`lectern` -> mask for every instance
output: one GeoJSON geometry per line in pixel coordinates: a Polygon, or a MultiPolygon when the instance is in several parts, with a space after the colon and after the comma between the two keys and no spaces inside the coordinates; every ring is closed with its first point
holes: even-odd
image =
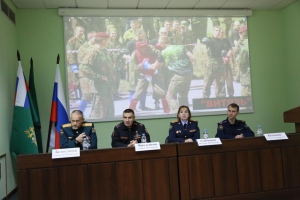
{"type": "Polygon", "coordinates": [[[299,133],[300,131],[300,107],[295,107],[297,108],[294,108],[290,110],[284,112],[284,122],[287,123],[295,123],[295,128],[297,133],[299,133]]]}

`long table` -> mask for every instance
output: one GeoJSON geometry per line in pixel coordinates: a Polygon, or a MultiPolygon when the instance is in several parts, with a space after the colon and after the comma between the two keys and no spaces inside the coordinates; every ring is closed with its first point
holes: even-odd
{"type": "Polygon", "coordinates": [[[273,199],[300,199],[300,133],[288,134],[289,140],[284,140],[267,142],[264,137],[223,140],[221,145],[198,147],[196,143],[173,144],[161,144],[161,150],[142,152],[135,152],[133,148],[104,149],[85,151],[81,151],[81,156],[77,158],[51,159],[51,154],[18,155],[18,196],[20,200],[51,199],[71,200],[94,199],[115,200],[129,199],[146,200],[150,199],[161,200],[218,199],[222,200],[273,199]]]}

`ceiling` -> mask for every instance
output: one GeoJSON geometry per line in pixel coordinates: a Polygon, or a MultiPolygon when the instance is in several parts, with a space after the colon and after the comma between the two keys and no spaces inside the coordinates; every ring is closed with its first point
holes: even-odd
{"type": "Polygon", "coordinates": [[[86,8],[109,9],[240,9],[263,10],[280,10],[298,0],[11,0],[15,5],[19,9],[26,8],[47,9],[58,8],[86,8]]]}

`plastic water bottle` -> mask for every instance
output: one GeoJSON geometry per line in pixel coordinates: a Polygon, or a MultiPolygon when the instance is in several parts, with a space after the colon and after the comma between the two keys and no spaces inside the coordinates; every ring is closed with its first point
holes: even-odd
{"type": "Polygon", "coordinates": [[[207,129],[204,129],[203,136],[204,139],[208,139],[208,134],[207,129]]]}
{"type": "Polygon", "coordinates": [[[86,139],[88,138],[84,138],[82,145],[83,149],[84,150],[88,150],[90,145],[88,140],[86,139]]]}
{"type": "Polygon", "coordinates": [[[147,143],[147,139],[144,132],[143,134],[142,132],[141,143],[147,143]]]}
{"type": "Polygon", "coordinates": [[[262,136],[263,132],[260,125],[258,125],[257,134],[258,136],[262,136]]]}

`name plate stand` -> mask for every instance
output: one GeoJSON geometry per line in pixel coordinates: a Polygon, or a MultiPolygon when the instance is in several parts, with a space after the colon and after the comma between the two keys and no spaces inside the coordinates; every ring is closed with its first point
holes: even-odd
{"type": "Polygon", "coordinates": [[[52,159],[65,158],[76,157],[80,157],[80,148],[76,147],[78,148],[73,148],[57,149],[52,149],[52,159]]]}
{"type": "Polygon", "coordinates": [[[280,140],[284,140],[288,139],[287,135],[283,132],[278,132],[280,133],[270,133],[264,134],[265,137],[267,141],[280,140]]]}
{"type": "Polygon", "coordinates": [[[197,139],[198,146],[203,146],[218,145],[222,145],[222,143],[220,139],[221,138],[209,138],[207,139],[197,139]]]}
{"type": "Polygon", "coordinates": [[[138,151],[144,151],[155,150],[159,150],[161,149],[160,144],[159,142],[152,142],[148,143],[141,143],[135,144],[135,149],[136,153],[138,151]]]}

